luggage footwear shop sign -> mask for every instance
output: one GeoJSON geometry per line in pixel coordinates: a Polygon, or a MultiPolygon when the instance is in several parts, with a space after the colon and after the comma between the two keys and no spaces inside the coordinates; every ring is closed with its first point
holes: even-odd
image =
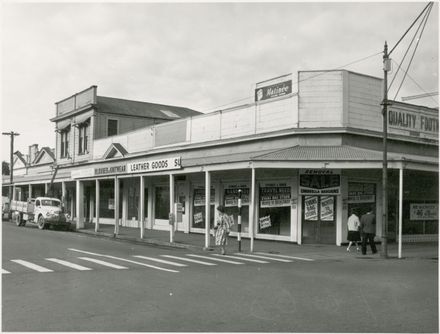
{"type": "Polygon", "coordinates": [[[332,195],[336,195],[340,194],[340,170],[318,169],[306,169],[300,171],[300,195],[308,195],[312,194],[317,195],[325,194],[332,195]]]}
{"type": "Polygon", "coordinates": [[[181,169],[181,157],[173,157],[169,158],[150,160],[141,161],[125,164],[106,166],[76,170],[71,172],[71,177],[74,178],[90,177],[104,175],[124,174],[139,173],[153,172],[166,170],[181,169]]]}

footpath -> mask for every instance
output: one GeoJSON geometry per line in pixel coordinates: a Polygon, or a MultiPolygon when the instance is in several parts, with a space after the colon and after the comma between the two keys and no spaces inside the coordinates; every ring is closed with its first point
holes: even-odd
{"type": "MultiPolygon", "coordinates": [[[[205,249],[205,234],[187,233],[178,231],[174,233],[174,242],[170,243],[170,235],[169,231],[165,231],[145,229],[144,234],[144,238],[140,239],[140,232],[138,228],[120,227],[118,235],[114,235],[114,225],[100,225],[98,232],[95,232],[95,225],[86,223],[85,227],[76,231],[76,233],[80,233],[95,237],[140,244],[187,249],[194,251],[214,251],[214,246],[209,249],[205,249]]],[[[372,254],[368,246],[366,256],[356,251],[356,247],[352,245],[350,253],[346,251],[347,245],[338,246],[334,245],[312,244],[308,244],[298,245],[295,243],[254,239],[254,252],[261,252],[286,255],[300,257],[305,257],[309,256],[315,259],[339,259],[360,258],[384,260],[380,255],[380,244],[377,245],[378,250],[378,254],[372,254]]],[[[398,243],[388,243],[388,260],[429,259],[434,260],[438,260],[439,249],[438,242],[420,242],[416,243],[402,243],[402,258],[398,259],[398,243]]],[[[238,242],[236,237],[229,237],[228,244],[228,252],[238,252],[238,242]]],[[[250,240],[247,238],[242,238],[241,243],[241,251],[244,253],[250,253],[250,240]]],[[[210,235],[210,245],[214,245],[214,238],[210,235]]]]}

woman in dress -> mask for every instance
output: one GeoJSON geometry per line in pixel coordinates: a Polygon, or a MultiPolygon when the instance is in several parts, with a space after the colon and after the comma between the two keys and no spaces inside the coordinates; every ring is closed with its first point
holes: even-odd
{"type": "Polygon", "coordinates": [[[349,242],[349,244],[347,248],[347,252],[350,252],[350,248],[353,243],[354,242],[356,246],[356,250],[358,251],[360,250],[358,244],[361,240],[360,233],[360,223],[359,219],[354,210],[351,210],[351,214],[349,218],[348,219],[347,228],[348,226],[348,232],[347,239],[349,242]]]}
{"type": "Polygon", "coordinates": [[[225,248],[227,244],[227,242],[230,226],[230,220],[229,216],[225,213],[225,209],[224,206],[220,205],[217,207],[218,215],[215,227],[214,226],[215,234],[214,232],[216,246],[220,246],[221,250],[221,254],[225,255],[226,251],[225,248]]]}

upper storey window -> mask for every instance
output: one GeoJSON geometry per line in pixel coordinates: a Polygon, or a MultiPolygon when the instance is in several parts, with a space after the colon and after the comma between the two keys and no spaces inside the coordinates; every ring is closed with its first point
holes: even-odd
{"type": "Polygon", "coordinates": [[[88,146],[89,128],[90,130],[89,122],[84,122],[78,127],[79,135],[79,141],[78,154],[84,154],[88,153],[88,146]]]}
{"type": "Polygon", "coordinates": [[[107,136],[113,136],[118,134],[118,120],[112,119],[108,119],[107,122],[107,136]]]}
{"type": "Polygon", "coordinates": [[[69,144],[70,130],[70,126],[60,132],[61,140],[61,144],[60,151],[61,155],[60,156],[61,158],[65,158],[69,157],[69,144]]]}

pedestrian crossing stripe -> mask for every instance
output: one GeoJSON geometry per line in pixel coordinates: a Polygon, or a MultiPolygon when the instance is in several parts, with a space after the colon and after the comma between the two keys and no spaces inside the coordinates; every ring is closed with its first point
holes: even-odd
{"type": "Polygon", "coordinates": [[[204,256],[193,254],[185,254],[188,256],[205,259],[221,262],[232,264],[245,264],[242,262],[240,262],[228,260],[217,258],[210,257],[208,256],[204,256]]]}
{"type": "Polygon", "coordinates": [[[284,262],[288,263],[293,261],[289,260],[277,258],[266,256],[260,255],[256,255],[244,253],[234,253],[237,255],[247,256],[249,257],[256,258],[260,258],[262,259],[276,261],[280,262],[284,262]]]}
{"type": "Polygon", "coordinates": [[[97,259],[86,257],[79,257],[79,259],[87,261],[92,262],[105,266],[110,267],[116,269],[129,269],[126,267],[122,266],[111,263],[97,259]]]}
{"type": "Polygon", "coordinates": [[[72,251],[79,252],[91,255],[103,257],[117,260],[135,264],[155,269],[170,272],[178,273],[179,271],[156,266],[147,264],[146,263],[134,261],[109,255],[102,254],[85,251],[71,248],[67,248],[72,251]]]}
{"type": "Polygon", "coordinates": [[[59,259],[53,258],[46,258],[46,260],[60,264],[64,266],[72,268],[77,270],[84,271],[93,269],[86,267],[73,263],[59,259]]]}
{"type": "Polygon", "coordinates": [[[209,266],[214,266],[218,264],[208,262],[191,259],[180,257],[168,255],[161,255],[161,256],[169,258],[171,258],[184,261],[196,263],[209,266]]]}
{"type": "Polygon", "coordinates": [[[185,267],[188,265],[175,262],[164,260],[156,258],[148,257],[140,255],[134,255],[133,257],[149,260],[158,262],[162,263],[176,266],[181,267],[185,267]]]}
{"type": "Polygon", "coordinates": [[[27,261],[16,259],[11,260],[11,261],[16,263],[33,270],[40,272],[53,272],[53,270],[43,267],[27,261]]]}
{"type": "Polygon", "coordinates": [[[261,260],[252,259],[246,258],[235,256],[228,255],[212,254],[215,256],[228,258],[240,260],[245,261],[259,263],[264,264],[269,262],[261,260]]]}
{"type": "Polygon", "coordinates": [[[256,252],[256,254],[260,254],[265,255],[274,256],[283,258],[306,261],[314,261],[314,259],[299,257],[284,255],[278,254],[274,254],[262,252],[256,252]]]}
{"type": "Polygon", "coordinates": [[[10,272],[6,270],[2,269],[2,274],[10,274],[10,272]]]}

